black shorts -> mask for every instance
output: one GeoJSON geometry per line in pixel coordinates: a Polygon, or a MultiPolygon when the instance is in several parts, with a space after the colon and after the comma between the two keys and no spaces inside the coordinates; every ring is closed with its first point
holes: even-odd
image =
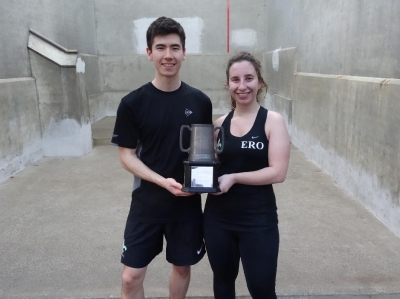
{"type": "Polygon", "coordinates": [[[194,265],[202,259],[206,252],[203,240],[202,221],[201,219],[182,222],[160,223],[141,223],[132,221],[128,219],[125,230],[121,258],[121,263],[132,268],[142,268],[147,266],[163,249],[163,238],[165,235],[166,243],[166,260],[176,266],[187,266],[194,265]]]}

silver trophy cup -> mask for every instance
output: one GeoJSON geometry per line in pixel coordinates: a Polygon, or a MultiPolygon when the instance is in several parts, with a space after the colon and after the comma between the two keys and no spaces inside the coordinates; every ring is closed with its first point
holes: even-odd
{"type": "Polygon", "coordinates": [[[189,152],[189,157],[187,161],[184,161],[185,176],[182,191],[197,193],[211,193],[220,191],[218,184],[218,171],[219,163],[215,157],[215,153],[220,153],[223,151],[224,137],[224,131],[223,127],[215,127],[209,124],[193,124],[191,127],[187,125],[183,125],[180,130],[180,149],[184,152],[189,152]],[[183,148],[182,143],[182,136],[185,128],[191,131],[190,140],[190,147],[186,149],[183,148]],[[214,148],[214,132],[220,128],[222,139],[221,144],[218,149],[214,148]]]}

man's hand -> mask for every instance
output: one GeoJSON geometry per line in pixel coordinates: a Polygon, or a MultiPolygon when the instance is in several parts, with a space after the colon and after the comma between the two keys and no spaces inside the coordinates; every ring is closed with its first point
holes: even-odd
{"type": "Polygon", "coordinates": [[[175,179],[169,178],[165,178],[150,169],[137,157],[136,153],[136,149],[134,149],[119,147],[119,155],[121,163],[123,168],[140,178],[156,184],[166,189],[170,192],[176,196],[190,196],[195,193],[182,192],[182,185],[178,183],[175,179]]]}
{"type": "Polygon", "coordinates": [[[176,182],[173,178],[166,178],[164,182],[163,187],[176,196],[190,196],[194,194],[195,193],[184,192],[182,191],[182,187],[183,187],[180,183],[176,182]]]}

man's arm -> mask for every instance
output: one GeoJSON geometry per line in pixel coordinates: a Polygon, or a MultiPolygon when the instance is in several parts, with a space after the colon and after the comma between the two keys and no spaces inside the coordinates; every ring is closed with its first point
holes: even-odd
{"type": "Polygon", "coordinates": [[[136,153],[136,149],[125,148],[123,147],[119,147],[119,154],[120,162],[123,168],[138,177],[142,179],[156,184],[166,189],[170,192],[176,196],[189,196],[193,194],[181,191],[182,187],[180,183],[176,182],[174,178],[165,178],[153,171],[149,168],[137,157],[136,153]]]}

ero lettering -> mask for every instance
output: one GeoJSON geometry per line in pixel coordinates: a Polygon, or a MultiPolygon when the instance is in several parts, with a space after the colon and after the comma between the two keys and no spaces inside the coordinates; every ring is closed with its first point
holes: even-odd
{"type": "Polygon", "coordinates": [[[245,148],[254,149],[262,150],[264,147],[264,146],[263,142],[257,142],[257,143],[253,141],[242,141],[242,145],[241,148],[245,148]]]}

